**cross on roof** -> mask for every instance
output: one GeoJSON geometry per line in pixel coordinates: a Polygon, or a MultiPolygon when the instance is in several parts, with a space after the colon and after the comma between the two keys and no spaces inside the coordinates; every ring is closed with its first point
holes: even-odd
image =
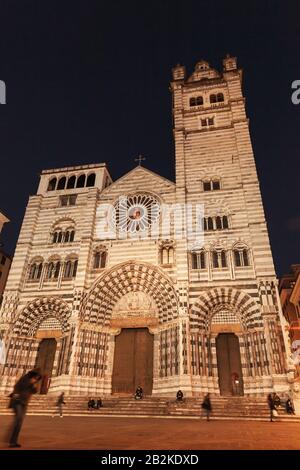
{"type": "Polygon", "coordinates": [[[141,166],[141,162],[146,160],[146,157],[144,157],[140,154],[135,160],[137,163],[138,161],[138,165],[141,166]]]}

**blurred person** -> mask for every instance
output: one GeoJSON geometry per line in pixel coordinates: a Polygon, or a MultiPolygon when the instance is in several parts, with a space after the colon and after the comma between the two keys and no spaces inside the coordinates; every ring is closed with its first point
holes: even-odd
{"type": "Polygon", "coordinates": [[[13,391],[10,395],[10,400],[9,407],[13,409],[15,416],[14,422],[12,430],[9,441],[9,447],[16,448],[22,447],[18,442],[19,435],[27,410],[28,404],[33,394],[37,393],[39,383],[42,377],[40,369],[33,369],[20,378],[16,383],[14,387],[13,391]]]}

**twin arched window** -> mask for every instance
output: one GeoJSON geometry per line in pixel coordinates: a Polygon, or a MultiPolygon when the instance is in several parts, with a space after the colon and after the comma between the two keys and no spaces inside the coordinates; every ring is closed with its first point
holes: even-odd
{"type": "Polygon", "coordinates": [[[36,262],[32,264],[31,265],[29,271],[28,279],[31,280],[39,280],[41,277],[43,265],[43,263],[41,260],[40,262],[36,262]]]}
{"type": "Polygon", "coordinates": [[[225,250],[216,250],[212,252],[212,258],[213,268],[223,268],[227,267],[227,255],[225,250]]]}
{"type": "Polygon", "coordinates": [[[88,174],[90,175],[82,174],[77,176],[73,175],[69,177],[63,176],[58,179],[55,177],[49,180],[47,191],[70,189],[88,187],[92,187],[95,185],[96,175],[95,173],[88,174]]]}
{"type": "Polygon", "coordinates": [[[202,250],[198,252],[193,252],[191,255],[192,265],[192,269],[205,269],[206,267],[206,255],[204,251],[205,250],[202,250]]]}
{"type": "Polygon", "coordinates": [[[213,103],[224,102],[224,97],[223,93],[220,93],[216,94],[211,94],[210,97],[210,103],[213,103]]]}
{"type": "Polygon", "coordinates": [[[233,250],[235,266],[238,267],[249,266],[250,264],[249,256],[248,251],[246,248],[240,247],[242,248],[237,248],[233,250]]]}
{"type": "Polygon", "coordinates": [[[46,274],[46,279],[50,280],[53,279],[58,279],[61,267],[61,262],[58,260],[53,260],[48,264],[46,274]]]}
{"type": "Polygon", "coordinates": [[[202,96],[198,96],[196,97],[191,97],[189,102],[191,107],[196,106],[198,106],[203,105],[204,101],[202,96]]]}
{"type": "Polygon", "coordinates": [[[173,264],[174,262],[174,247],[171,245],[163,245],[160,251],[160,264],[162,265],[166,265],[173,264]]]}
{"type": "Polygon", "coordinates": [[[210,180],[207,180],[203,181],[203,190],[206,191],[220,190],[220,180],[218,179],[214,179],[210,180]]]}
{"type": "Polygon", "coordinates": [[[66,262],[64,267],[63,278],[66,279],[71,279],[76,277],[78,264],[78,259],[76,258],[72,259],[70,259],[66,262]]]}
{"type": "Polygon", "coordinates": [[[106,267],[107,256],[107,252],[104,248],[103,250],[97,250],[94,255],[93,264],[93,269],[101,269],[106,267]]]}

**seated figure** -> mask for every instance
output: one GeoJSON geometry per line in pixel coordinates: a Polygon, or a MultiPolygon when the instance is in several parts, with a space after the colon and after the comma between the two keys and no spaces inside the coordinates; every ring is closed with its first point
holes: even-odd
{"type": "Polygon", "coordinates": [[[96,401],[96,402],[95,406],[97,410],[98,409],[102,407],[103,407],[102,399],[100,398],[99,397],[96,401]]]}
{"type": "Polygon", "coordinates": [[[183,401],[183,392],[180,390],[179,389],[176,396],[176,400],[179,401],[183,401]]]}
{"type": "Polygon", "coordinates": [[[143,397],[143,391],[142,387],[138,386],[135,393],[135,399],[142,399],[143,397]]]}
{"type": "Polygon", "coordinates": [[[286,402],[286,412],[289,414],[295,414],[293,404],[290,398],[288,398],[286,402]]]}
{"type": "Polygon", "coordinates": [[[95,400],[90,397],[88,401],[88,409],[89,411],[95,408],[95,400]]]}

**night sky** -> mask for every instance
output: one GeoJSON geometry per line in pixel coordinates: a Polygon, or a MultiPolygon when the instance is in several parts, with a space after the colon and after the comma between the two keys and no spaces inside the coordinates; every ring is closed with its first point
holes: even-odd
{"type": "Polygon", "coordinates": [[[300,2],[291,0],[195,1],[161,1],[45,0],[0,0],[0,79],[7,83],[7,104],[0,107],[0,159],[0,208],[13,220],[4,227],[2,238],[6,252],[13,253],[28,197],[36,192],[40,173],[43,169],[106,161],[114,180],[136,166],[134,159],[140,152],[147,156],[146,167],[168,178],[174,179],[174,149],[172,131],[171,98],[169,87],[172,67],[178,63],[185,64],[190,75],[197,61],[204,59],[220,71],[226,52],[238,57],[238,64],[244,71],[244,90],[252,138],[277,274],[287,273],[290,264],[300,262],[300,215],[299,192],[300,146],[299,138],[300,106],[293,105],[291,99],[291,83],[300,78],[300,2]]]}

